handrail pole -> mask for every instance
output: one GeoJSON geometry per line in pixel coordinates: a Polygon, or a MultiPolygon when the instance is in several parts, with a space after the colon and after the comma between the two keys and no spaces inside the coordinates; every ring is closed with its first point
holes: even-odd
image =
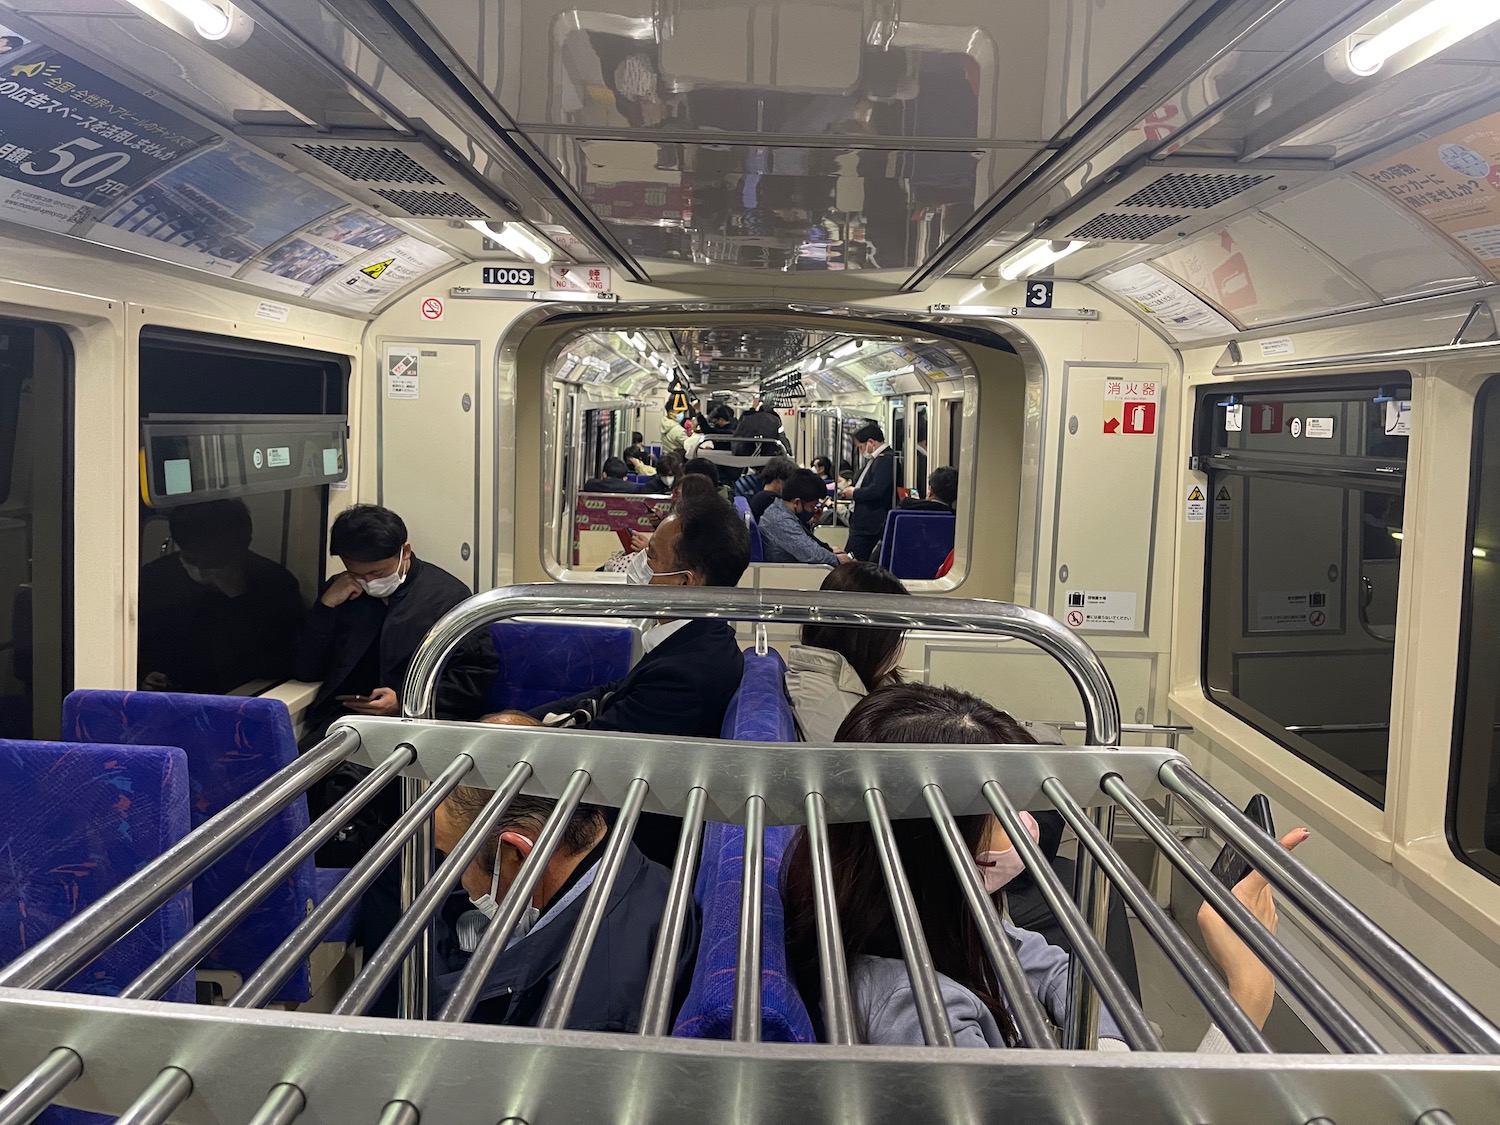
{"type": "Polygon", "coordinates": [[[359,747],[359,735],[351,728],[339,728],[308,752],[255,787],[0,970],[0,987],[43,989],[61,985],[94,959],[101,951],[173,897],[181,889],[353,753],[359,747]]]}
{"type": "Polygon", "coordinates": [[[1159,849],[1271,971],[1279,983],[1290,990],[1329,1034],[1338,1042],[1342,1050],[1353,1053],[1383,1053],[1383,1047],[1354,1018],[1310,970],[1255,918],[1248,908],[1233,895],[1150,808],[1117,774],[1107,774],[1101,781],[1101,789],[1116,802],[1138,823],[1159,849]]]}
{"type": "Polygon", "coordinates": [[[193,1081],[189,1073],[177,1066],[168,1066],[163,1068],[151,1085],[115,1120],[114,1125],[164,1125],[175,1111],[190,1097],[193,1090],[193,1081]]]}
{"type": "Polygon", "coordinates": [[[993,901],[986,892],[973,856],[969,852],[940,787],[930,783],[922,790],[931,815],[937,826],[980,933],[981,939],[999,980],[1004,998],[1025,1046],[1034,1049],[1052,1049],[1055,1045],[1048,1027],[1047,1016],[1033,992],[993,901]]]}
{"type": "Polygon", "coordinates": [[[761,1029],[761,975],[762,971],[764,868],[764,797],[753,795],[746,801],[741,889],[741,898],[733,1012],[733,1039],[738,1042],[759,1042],[761,1029]]]}
{"type": "Polygon", "coordinates": [[[851,1045],[857,1042],[848,971],[837,910],[835,879],[831,863],[825,800],[820,792],[811,792],[805,798],[806,826],[815,907],[826,1039],[835,1045],[851,1045]]]}
{"type": "MultiPolygon", "coordinates": [[[[430,933],[424,929],[420,940],[415,943],[401,966],[397,1000],[397,1018],[426,1020],[428,1010],[428,991],[431,968],[430,933]]],[[[430,824],[422,823],[403,846],[399,858],[399,908],[403,913],[411,909],[430,878],[433,843],[430,824]]],[[[402,809],[409,809],[420,801],[428,784],[417,778],[403,778],[401,784],[402,809]]]]}
{"type": "Polygon", "coordinates": [[[1346,898],[1290,856],[1181,760],[1164,762],[1159,772],[1162,781],[1233,844],[1267,880],[1313,919],[1387,989],[1395,999],[1456,1050],[1469,1053],[1500,1054],[1500,1030],[1398,942],[1373,923],[1346,898]]]}
{"type": "Polygon", "coordinates": [[[693,896],[693,887],[702,842],[707,793],[701,786],[689,790],[677,851],[674,858],[666,901],[651,962],[643,1003],[639,1034],[643,1036],[664,1036],[669,1030],[677,961],[693,896]]]}
{"type": "Polygon", "coordinates": [[[56,1047],[28,1073],[0,1096],[0,1125],[28,1125],[52,1103],[55,1097],[81,1076],[85,1070],[83,1060],[75,1051],[65,1047],[56,1047]]]}

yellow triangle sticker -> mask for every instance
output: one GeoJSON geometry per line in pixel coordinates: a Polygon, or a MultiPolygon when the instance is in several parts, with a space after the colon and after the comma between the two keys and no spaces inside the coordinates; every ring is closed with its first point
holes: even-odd
{"type": "Polygon", "coordinates": [[[394,262],[394,258],[374,263],[362,268],[358,271],[372,279],[378,279],[394,262]]]}
{"type": "Polygon", "coordinates": [[[1222,486],[1216,496],[1216,501],[1231,501],[1232,497],[1228,491],[1227,486],[1222,486]]]}
{"type": "Polygon", "coordinates": [[[1205,498],[1203,493],[1199,487],[1195,485],[1188,497],[1188,501],[1204,501],[1205,498]]]}

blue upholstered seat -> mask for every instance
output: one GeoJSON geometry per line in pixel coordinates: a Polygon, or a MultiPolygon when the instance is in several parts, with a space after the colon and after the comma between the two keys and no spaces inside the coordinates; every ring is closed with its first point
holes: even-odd
{"type": "MultiPolygon", "coordinates": [[[[702,857],[694,894],[703,912],[703,929],[689,993],[673,1032],[680,1037],[728,1039],[732,1034],[734,985],[743,879],[744,829],[738,825],[706,824],[702,857]]],[[[765,1042],[815,1042],[811,1021],[788,970],[785,953],[785,925],[779,885],[780,863],[795,831],[791,826],[766,828],[762,923],[763,927],[761,1036],[765,1042]]],[[[762,656],[748,651],[741,685],[726,713],[723,737],[753,741],[796,741],[795,725],[784,685],[785,665],[776,652],[762,656]]]]}
{"type": "MultiPolygon", "coordinates": [[[[79,690],[64,701],[64,736],[75,740],[180,746],[187,754],[193,828],[199,826],[297,757],[296,740],[286,705],[269,699],[167,693],[79,690]]],[[[230,970],[248,978],[321,898],[318,876],[309,857],[201,962],[204,969],[230,970]]],[[[299,797],[193,882],[194,912],[201,919],[308,826],[307,801],[299,797]]],[[[293,1002],[306,1001],[312,993],[308,966],[304,961],[273,999],[293,1002]]],[[[328,940],[347,940],[347,921],[328,940]]]]}
{"type": "Polygon", "coordinates": [[[897,577],[904,579],[933,579],[955,543],[956,516],[949,512],[895,509],[888,513],[880,553],[880,564],[897,577]]]}
{"type": "Polygon", "coordinates": [[[624,626],[587,626],[550,622],[502,621],[490,626],[499,665],[488,702],[492,710],[526,710],[620,679],[629,671],[634,631],[624,626]]]}
{"type": "Polygon", "coordinates": [[[753,512],[746,497],[736,495],[733,499],[736,510],[740,512],[746,523],[750,533],[751,549],[750,562],[764,562],[764,558],[762,538],[758,528],[758,523],[754,517],[753,512]]]}

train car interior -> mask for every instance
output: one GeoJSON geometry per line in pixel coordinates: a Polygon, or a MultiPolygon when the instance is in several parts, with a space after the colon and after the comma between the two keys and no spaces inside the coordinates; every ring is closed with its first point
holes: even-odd
{"type": "Polygon", "coordinates": [[[947,1120],[1483,1125],[1500,1119],[1500,2],[1483,0],[0,0],[0,1122],[572,1123],[600,1115],[671,1123],[797,1113],[820,1122],[947,1120]],[[544,983],[520,984],[528,948],[544,983]]]}

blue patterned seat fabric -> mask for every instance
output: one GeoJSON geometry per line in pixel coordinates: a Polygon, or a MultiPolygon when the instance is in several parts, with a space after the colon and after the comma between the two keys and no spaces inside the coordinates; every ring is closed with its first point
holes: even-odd
{"type": "MultiPolygon", "coordinates": [[[[169,693],[79,690],[65,698],[63,722],[65,737],[76,740],[181,746],[187,755],[191,821],[194,829],[297,758],[297,746],[290,716],[283,702],[268,699],[169,693]]],[[[204,959],[201,968],[234,971],[248,978],[321,898],[318,879],[309,857],[204,959]]],[[[307,803],[299,797],[193,882],[194,915],[203,918],[308,826],[307,803]]],[[[307,1001],[311,993],[308,963],[303,962],[273,999],[291,1002],[307,1001]]],[[[330,940],[344,940],[342,935],[330,934],[330,940]]]]}
{"type": "Polygon", "coordinates": [[[764,562],[764,558],[762,538],[758,528],[758,523],[754,517],[747,498],[736,495],[733,501],[736,508],[745,520],[750,534],[751,546],[750,562],[764,562]]]}
{"type": "Polygon", "coordinates": [[[941,565],[955,545],[956,516],[946,512],[897,509],[888,513],[880,554],[880,564],[897,577],[903,579],[934,579],[941,565]]]}
{"type": "MultiPolygon", "coordinates": [[[[711,823],[705,826],[703,856],[694,891],[703,913],[703,929],[689,993],[673,1032],[678,1037],[729,1039],[732,1033],[734,985],[743,879],[744,829],[737,825],[711,823]]],[[[785,953],[785,924],[779,884],[780,863],[796,829],[780,826],[766,828],[763,898],[762,1003],[762,1040],[769,1042],[815,1043],[811,1021],[788,970],[785,953]]],[[[784,686],[785,664],[775,651],[762,656],[747,650],[741,687],[730,703],[722,730],[723,737],[749,741],[796,742],[795,724],[784,686]]]]}
{"type": "Polygon", "coordinates": [[[633,630],[624,626],[588,626],[546,622],[503,621],[490,626],[499,665],[489,699],[491,710],[526,710],[618,680],[630,670],[633,630]]]}
{"type": "MultiPolygon", "coordinates": [[[[0,916],[0,964],[11,961],[181,839],[189,829],[188,775],[185,753],[174,747],[81,744],[0,740],[0,916]]],[[[64,985],[66,991],[115,996],[192,927],[192,891],[183,890],[64,985]]],[[[61,1107],[50,1107],[35,1120],[41,1125],[104,1125],[115,1118],[61,1107]]],[[[193,974],[189,973],[161,997],[176,1002],[194,1001],[193,974]]]]}

